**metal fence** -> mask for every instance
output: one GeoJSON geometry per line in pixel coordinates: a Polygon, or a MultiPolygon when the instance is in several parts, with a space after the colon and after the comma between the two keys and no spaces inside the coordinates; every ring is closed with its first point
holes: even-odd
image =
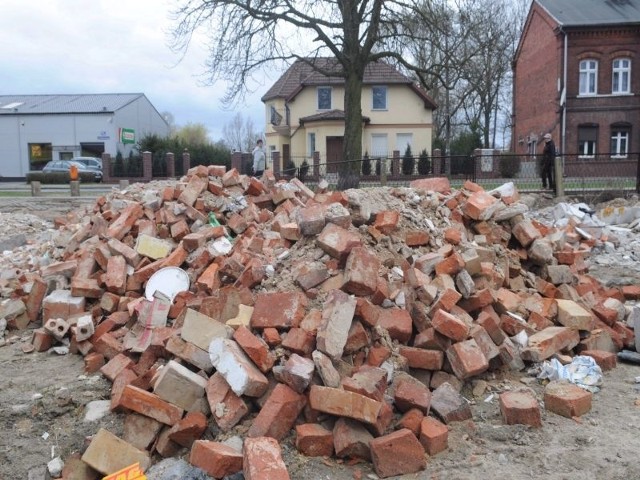
{"type": "MultiPolygon", "coordinates": [[[[366,157],[361,160],[324,162],[305,158],[290,158],[279,171],[283,178],[296,177],[312,186],[324,178],[332,188],[366,187],[383,185],[394,186],[408,186],[413,179],[446,176],[454,187],[458,188],[467,180],[474,181],[488,190],[508,182],[513,182],[521,192],[537,192],[544,191],[541,176],[541,155],[531,156],[495,152],[491,154],[477,153],[469,156],[397,157],[366,157]]],[[[560,166],[561,178],[555,181],[564,188],[564,194],[591,198],[610,192],[617,195],[640,192],[640,153],[630,153],[623,157],[607,154],[601,154],[589,157],[577,155],[561,155],[556,158],[560,166]]]]}

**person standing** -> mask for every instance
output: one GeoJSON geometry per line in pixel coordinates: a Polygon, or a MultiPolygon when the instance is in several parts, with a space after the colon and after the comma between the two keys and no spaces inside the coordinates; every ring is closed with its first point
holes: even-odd
{"type": "Polygon", "coordinates": [[[253,175],[257,177],[262,176],[265,169],[266,163],[266,156],[263,147],[263,143],[262,139],[258,139],[256,143],[256,147],[252,150],[253,159],[253,163],[252,167],[253,175]]]}
{"type": "Polygon", "coordinates": [[[555,190],[554,174],[556,150],[551,134],[548,133],[544,135],[544,143],[541,174],[543,189],[548,189],[555,190]]]}

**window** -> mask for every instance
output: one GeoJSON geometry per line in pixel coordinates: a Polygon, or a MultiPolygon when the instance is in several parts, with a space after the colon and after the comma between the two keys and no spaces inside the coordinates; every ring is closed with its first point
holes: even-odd
{"type": "Polygon", "coordinates": [[[579,95],[595,95],[597,92],[597,60],[584,60],[580,62],[579,87],[579,95]]]}
{"type": "Polygon", "coordinates": [[[388,151],[387,134],[378,134],[376,133],[371,135],[371,155],[375,157],[385,157],[388,155],[388,151]]]}
{"type": "Polygon", "coordinates": [[[318,110],[329,110],[332,108],[331,97],[331,87],[317,87],[317,98],[318,110]]]}
{"type": "Polygon", "coordinates": [[[537,140],[533,139],[531,139],[530,141],[529,139],[527,146],[528,146],[527,151],[529,156],[531,157],[535,157],[537,153],[536,151],[537,149],[537,140]]]}
{"type": "Polygon", "coordinates": [[[36,170],[41,170],[47,162],[51,161],[53,156],[53,151],[51,143],[28,143],[29,154],[30,168],[36,170]]]}
{"type": "Polygon", "coordinates": [[[398,133],[396,136],[396,149],[400,152],[400,156],[405,154],[407,147],[412,148],[412,141],[413,133],[398,133]]]}
{"type": "Polygon", "coordinates": [[[611,131],[611,137],[610,152],[612,156],[618,157],[622,157],[626,158],[629,150],[630,127],[623,125],[613,125],[611,131]]]}
{"type": "Polygon", "coordinates": [[[580,157],[591,157],[595,156],[596,151],[598,130],[597,126],[580,126],[578,129],[578,153],[580,157]]]}
{"type": "Polygon", "coordinates": [[[387,110],[387,86],[372,86],[372,110],[387,110]]]}
{"type": "Polygon", "coordinates": [[[612,74],[613,72],[612,83],[612,93],[617,94],[626,94],[630,93],[630,70],[631,64],[629,59],[616,59],[613,62],[612,74]]]}
{"type": "Polygon", "coordinates": [[[307,143],[308,147],[308,157],[312,157],[314,152],[316,151],[316,134],[314,133],[308,133],[308,139],[307,143]]]}

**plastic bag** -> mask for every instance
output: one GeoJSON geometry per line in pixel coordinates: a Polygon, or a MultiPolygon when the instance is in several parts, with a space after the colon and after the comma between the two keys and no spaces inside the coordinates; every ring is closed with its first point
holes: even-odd
{"type": "Polygon", "coordinates": [[[601,369],[592,357],[586,356],[575,356],[570,364],[566,365],[562,365],[557,359],[553,359],[543,362],[540,373],[536,377],[540,379],[559,380],[566,380],[579,386],[584,389],[594,393],[598,392],[603,382],[603,377],[601,369]]]}

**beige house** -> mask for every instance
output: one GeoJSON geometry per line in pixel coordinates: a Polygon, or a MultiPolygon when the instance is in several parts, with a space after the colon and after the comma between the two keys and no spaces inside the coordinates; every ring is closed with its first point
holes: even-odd
{"type": "MultiPolygon", "coordinates": [[[[262,98],[266,108],[266,143],[269,154],[278,151],[285,163],[288,158],[298,165],[305,159],[310,163],[315,151],[319,152],[321,163],[329,163],[327,171],[337,171],[330,164],[341,160],[344,131],[344,78],[326,76],[314,70],[308,63],[298,60],[281,76],[262,98]]],[[[408,144],[413,152],[415,156],[424,149],[431,154],[432,132],[432,112],[436,107],[434,101],[410,79],[385,62],[376,62],[368,65],[365,72],[362,100],[363,125],[362,144],[363,155],[367,151],[370,157],[391,157],[394,151],[405,152],[408,144]]],[[[331,58],[321,58],[314,61],[327,71],[336,63],[331,58]]]]}

